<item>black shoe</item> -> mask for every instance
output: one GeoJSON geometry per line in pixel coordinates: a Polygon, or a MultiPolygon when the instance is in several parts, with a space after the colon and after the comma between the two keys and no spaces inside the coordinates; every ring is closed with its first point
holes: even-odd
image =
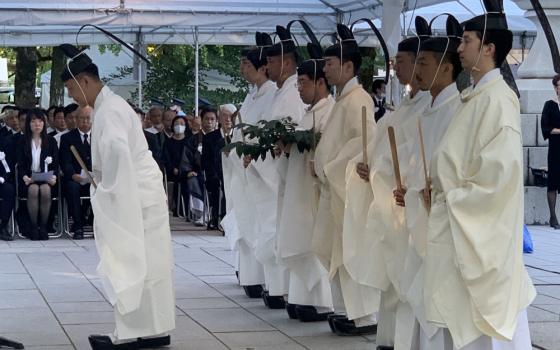
{"type": "Polygon", "coordinates": [[[343,319],[347,320],[347,319],[346,315],[340,314],[334,314],[334,313],[332,314],[327,316],[327,320],[330,328],[333,333],[335,332],[333,321],[335,319],[343,319]]]}
{"type": "Polygon", "coordinates": [[[247,286],[243,286],[243,288],[247,297],[252,298],[260,298],[262,297],[263,289],[262,285],[249,285],[247,286]]]}
{"type": "Polygon", "coordinates": [[[93,350],[136,350],[140,349],[138,341],[134,341],[121,344],[114,344],[109,336],[103,335],[90,335],[88,339],[91,346],[93,350]]]}
{"type": "Polygon", "coordinates": [[[170,345],[170,336],[168,335],[166,336],[159,337],[153,338],[138,338],[138,344],[140,349],[149,348],[155,348],[162,347],[170,345]]]}
{"type": "Polygon", "coordinates": [[[381,346],[377,346],[376,350],[394,350],[394,347],[392,346],[387,346],[379,345],[381,346]]]}
{"type": "Polygon", "coordinates": [[[9,241],[13,241],[14,239],[14,237],[10,234],[5,226],[1,228],[0,229],[0,240],[9,241]]]}
{"type": "Polygon", "coordinates": [[[549,223],[550,221],[550,226],[555,229],[560,229],[560,225],[557,219],[558,218],[550,218],[549,223]]]}
{"type": "Polygon", "coordinates": [[[76,229],[74,232],[73,239],[76,240],[83,240],[84,238],[84,233],[83,229],[76,229]]]}
{"type": "Polygon", "coordinates": [[[271,309],[284,309],[286,303],[283,297],[284,296],[270,296],[268,291],[263,291],[262,296],[265,305],[271,309]]]}
{"type": "Polygon", "coordinates": [[[350,336],[367,335],[376,334],[377,329],[377,325],[364,326],[360,327],[356,327],[356,326],[353,320],[343,319],[336,319],[332,320],[334,331],[337,335],[342,336],[350,336]]]}
{"type": "Polygon", "coordinates": [[[332,312],[318,313],[316,307],[308,305],[298,305],[295,309],[296,314],[298,319],[302,322],[315,322],[326,321],[329,316],[335,314],[332,312]]]}
{"type": "Polygon", "coordinates": [[[30,240],[35,241],[41,240],[40,239],[39,229],[37,227],[33,227],[29,229],[29,232],[27,236],[30,240]]]}
{"type": "Polygon", "coordinates": [[[47,229],[45,228],[47,227],[40,227],[39,230],[39,240],[48,240],[49,238],[49,234],[47,229]]]}
{"type": "Polygon", "coordinates": [[[294,304],[286,303],[286,310],[288,315],[290,319],[298,319],[298,316],[296,312],[296,308],[300,305],[294,304]]]}

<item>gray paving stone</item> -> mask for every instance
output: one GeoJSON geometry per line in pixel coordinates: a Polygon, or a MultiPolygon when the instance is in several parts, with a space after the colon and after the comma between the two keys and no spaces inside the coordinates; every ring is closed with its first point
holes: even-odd
{"type": "Polygon", "coordinates": [[[48,308],[44,307],[45,308],[35,308],[7,309],[1,310],[2,317],[0,317],[0,334],[24,332],[43,333],[55,334],[60,330],[60,326],[52,313],[48,308]]]}
{"type": "Polygon", "coordinates": [[[370,350],[375,349],[375,343],[362,337],[341,337],[331,333],[331,334],[318,337],[295,337],[294,340],[311,350],[325,350],[329,349],[336,350],[370,350]]]}
{"type": "Polygon", "coordinates": [[[235,332],[231,333],[215,333],[216,336],[232,350],[245,350],[249,348],[268,350],[293,350],[306,349],[302,346],[283,334],[277,331],[272,331],[270,332],[243,332],[239,333],[235,332]]]}
{"type": "Polygon", "coordinates": [[[531,322],[530,325],[531,339],[533,344],[545,349],[556,350],[560,349],[560,336],[559,327],[558,323],[550,322],[531,322]]]}
{"type": "Polygon", "coordinates": [[[46,309],[47,305],[38,290],[0,290],[0,309],[22,309],[29,308],[42,309],[46,309]]]}
{"type": "Polygon", "coordinates": [[[226,298],[222,297],[216,298],[207,298],[185,299],[178,299],[176,303],[177,307],[183,310],[205,309],[226,308],[239,308],[239,305],[226,298]]]}
{"type": "Polygon", "coordinates": [[[92,285],[88,282],[81,283],[55,284],[46,284],[38,286],[48,302],[87,302],[104,301],[105,299],[99,291],[92,285]]]}
{"type": "Polygon", "coordinates": [[[532,322],[545,322],[549,321],[556,322],[560,322],[560,317],[558,314],[554,313],[535,307],[532,306],[527,309],[528,317],[528,319],[532,322]]]}
{"type": "Polygon", "coordinates": [[[99,312],[73,312],[57,313],[57,317],[62,325],[76,325],[93,324],[97,324],[110,323],[114,321],[114,313],[111,311],[103,311],[99,312]]]}
{"type": "Polygon", "coordinates": [[[11,290],[32,289],[36,289],[35,285],[28,274],[0,274],[0,290],[11,290]]]}
{"type": "Polygon", "coordinates": [[[216,309],[194,310],[189,310],[186,314],[212,332],[235,332],[262,331],[275,330],[271,326],[248,312],[240,308],[234,309],[231,308],[227,309],[216,309]]]}
{"type": "Polygon", "coordinates": [[[80,312],[95,312],[112,311],[112,306],[108,302],[102,301],[97,302],[50,302],[49,304],[52,309],[55,313],[80,312]]]}
{"type": "Polygon", "coordinates": [[[38,330],[18,332],[4,332],[0,335],[7,338],[22,343],[25,347],[25,349],[34,349],[32,348],[41,349],[74,349],[69,339],[60,327],[58,329],[45,332],[45,331],[38,330]]]}

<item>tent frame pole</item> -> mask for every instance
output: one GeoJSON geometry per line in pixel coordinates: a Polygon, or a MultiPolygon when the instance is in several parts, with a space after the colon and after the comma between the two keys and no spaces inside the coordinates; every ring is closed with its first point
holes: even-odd
{"type": "Polygon", "coordinates": [[[194,28],[195,50],[195,86],[194,97],[195,115],[198,115],[199,105],[199,45],[198,28],[196,25],[194,28]]]}

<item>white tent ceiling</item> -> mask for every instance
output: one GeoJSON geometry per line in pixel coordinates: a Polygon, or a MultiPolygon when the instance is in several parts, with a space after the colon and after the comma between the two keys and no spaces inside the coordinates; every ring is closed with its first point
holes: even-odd
{"type": "MultiPolygon", "coordinates": [[[[18,46],[55,45],[65,42],[76,42],[75,32],[82,24],[95,24],[112,31],[127,42],[136,42],[140,32],[144,43],[158,43],[181,44],[194,43],[194,28],[197,28],[199,42],[211,44],[234,44],[245,45],[254,43],[254,32],[258,30],[272,33],[276,24],[285,25],[293,19],[303,19],[309,24],[318,37],[332,32],[336,22],[349,23],[363,17],[373,19],[383,17],[383,4],[394,6],[404,2],[404,9],[420,8],[450,0],[247,0],[243,1],[233,0],[96,0],[82,1],[60,0],[2,0],[0,4],[0,46],[18,46]]],[[[79,38],[79,43],[85,44],[111,43],[110,39],[94,30],[86,29],[79,38]]],[[[378,44],[369,31],[357,36],[362,45],[372,46],[378,44]]],[[[296,24],[293,31],[299,36],[304,31],[296,24]]]]}

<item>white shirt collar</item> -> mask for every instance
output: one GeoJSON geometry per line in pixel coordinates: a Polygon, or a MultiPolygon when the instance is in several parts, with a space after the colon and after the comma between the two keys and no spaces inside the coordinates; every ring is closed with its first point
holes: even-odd
{"type": "Polygon", "coordinates": [[[479,81],[474,87],[474,91],[475,90],[482,86],[486,83],[496,78],[501,75],[500,69],[499,68],[495,68],[486,73],[479,81]]]}
{"type": "Polygon", "coordinates": [[[88,139],[89,141],[90,137],[91,130],[86,133],[82,132],[81,130],[77,129],[79,131],[82,141],[83,141],[85,133],[86,134],[88,135],[88,139]]]}
{"type": "Polygon", "coordinates": [[[358,78],[356,77],[354,77],[348,81],[345,85],[341,92],[340,92],[339,96],[341,96],[347,93],[356,86],[359,85],[358,78]]]}
{"type": "Polygon", "coordinates": [[[233,133],[233,129],[231,129],[227,135],[225,133],[223,128],[220,128],[220,132],[222,137],[225,138],[227,136],[228,136],[232,137],[233,133]]]}
{"type": "Polygon", "coordinates": [[[432,103],[431,108],[435,108],[443,103],[454,94],[458,93],[458,90],[455,82],[453,82],[453,83],[444,88],[435,98],[432,103]]]}
{"type": "Polygon", "coordinates": [[[297,89],[297,74],[293,74],[285,80],[281,88],[279,88],[276,92],[277,94],[283,91],[291,86],[293,87],[294,85],[297,89]]]}

